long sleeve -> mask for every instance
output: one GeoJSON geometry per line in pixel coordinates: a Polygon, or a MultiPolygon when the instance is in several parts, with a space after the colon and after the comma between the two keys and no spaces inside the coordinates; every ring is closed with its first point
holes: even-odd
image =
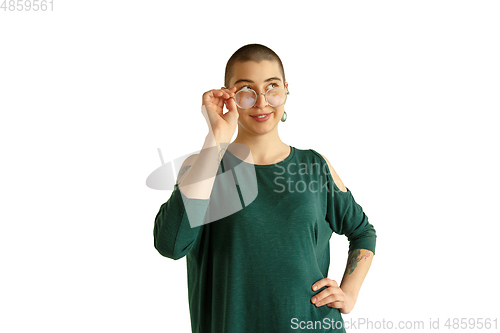
{"type": "Polygon", "coordinates": [[[345,235],[349,241],[349,251],[356,249],[366,249],[372,251],[375,255],[376,237],[376,232],[372,224],[369,223],[368,218],[359,204],[355,200],[350,190],[346,186],[347,192],[341,191],[335,184],[331,174],[327,174],[328,189],[327,210],[326,219],[329,223],[333,231],[338,234],[345,235]]]}
{"type": "Polygon", "coordinates": [[[187,254],[192,248],[203,229],[205,214],[206,214],[210,199],[189,199],[182,193],[176,184],[172,193],[168,201],[162,204],[155,218],[154,229],[154,245],[160,254],[171,259],[178,260],[187,254]]]}

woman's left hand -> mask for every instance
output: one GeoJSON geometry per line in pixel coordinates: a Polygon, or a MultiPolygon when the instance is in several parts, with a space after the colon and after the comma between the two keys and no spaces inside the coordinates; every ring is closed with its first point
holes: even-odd
{"type": "Polygon", "coordinates": [[[342,314],[348,314],[352,310],[354,306],[355,300],[350,294],[344,292],[338,285],[336,281],[328,278],[324,278],[314,283],[311,289],[315,291],[325,286],[328,286],[319,293],[315,295],[311,298],[311,302],[317,307],[325,305],[332,308],[338,308],[342,314]]]}

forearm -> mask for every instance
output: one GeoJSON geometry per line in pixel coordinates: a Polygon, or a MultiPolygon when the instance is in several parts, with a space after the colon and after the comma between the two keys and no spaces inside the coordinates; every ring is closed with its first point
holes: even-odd
{"type": "Polygon", "coordinates": [[[179,186],[179,188],[184,195],[188,198],[200,199],[205,200],[210,198],[217,172],[220,162],[221,156],[224,152],[220,144],[211,132],[209,133],[206,138],[203,146],[194,163],[185,167],[185,170],[180,170],[179,175],[185,174],[179,186]]]}
{"type": "Polygon", "coordinates": [[[158,252],[164,256],[176,260],[181,258],[187,254],[194,245],[197,238],[202,229],[196,226],[203,225],[204,216],[208,206],[208,200],[202,200],[190,199],[186,207],[180,191],[174,189],[169,199],[166,203],[162,204],[155,218],[154,227],[154,245],[158,252]]]}
{"type": "Polygon", "coordinates": [[[340,287],[344,293],[350,296],[355,303],[356,301],[363,282],[368,272],[372,262],[373,258],[373,252],[369,250],[363,249],[355,249],[349,252],[346,268],[341,282],[340,287]]]}

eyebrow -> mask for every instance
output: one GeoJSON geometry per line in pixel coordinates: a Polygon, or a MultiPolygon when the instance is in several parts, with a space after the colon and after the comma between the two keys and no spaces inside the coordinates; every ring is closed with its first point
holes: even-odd
{"type": "MultiPolygon", "coordinates": [[[[232,85],[236,85],[237,83],[244,82],[254,83],[253,81],[246,79],[241,79],[237,81],[232,85]]],[[[267,79],[263,82],[267,82],[277,80],[281,81],[281,79],[277,77],[271,77],[267,79]]]]}

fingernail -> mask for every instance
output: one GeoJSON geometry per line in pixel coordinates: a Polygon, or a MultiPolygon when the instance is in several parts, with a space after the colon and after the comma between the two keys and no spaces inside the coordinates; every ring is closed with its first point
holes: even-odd
{"type": "Polygon", "coordinates": [[[312,301],[314,304],[316,302],[316,298],[313,298],[312,301]]]}
{"type": "Polygon", "coordinates": [[[313,287],[313,290],[316,290],[317,288],[317,286],[315,284],[313,287]]]}

